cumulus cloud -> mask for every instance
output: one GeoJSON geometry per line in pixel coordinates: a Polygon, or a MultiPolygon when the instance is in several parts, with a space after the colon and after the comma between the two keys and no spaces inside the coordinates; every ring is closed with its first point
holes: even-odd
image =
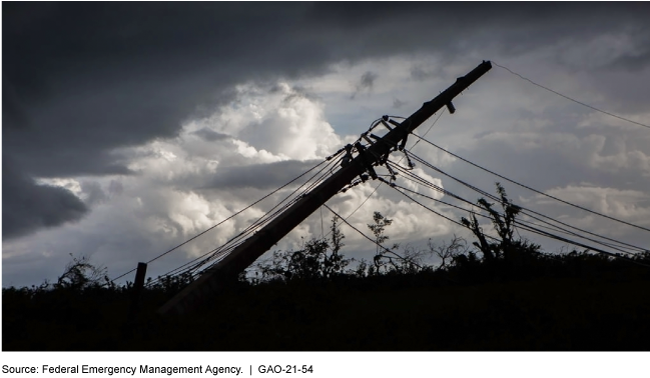
{"type": "Polygon", "coordinates": [[[251,84],[239,86],[237,90],[237,100],[219,108],[213,115],[193,122],[191,127],[218,133],[220,135],[228,135],[236,139],[232,141],[244,153],[252,156],[263,150],[269,153],[268,160],[280,159],[306,160],[325,157],[340,147],[341,139],[334,131],[333,127],[325,120],[323,106],[319,101],[282,82],[276,85],[259,87],[251,84]]]}

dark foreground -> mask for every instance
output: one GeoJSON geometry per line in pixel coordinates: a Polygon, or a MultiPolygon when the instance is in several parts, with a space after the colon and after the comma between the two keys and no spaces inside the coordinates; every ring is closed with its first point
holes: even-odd
{"type": "Polygon", "coordinates": [[[127,290],[89,289],[82,291],[51,290],[29,294],[28,290],[3,289],[3,332],[2,349],[6,351],[168,350],[251,351],[265,350],[286,351],[524,351],[534,350],[571,351],[577,350],[632,351],[650,351],[650,280],[646,269],[627,273],[623,270],[574,274],[563,277],[541,277],[500,282],[462,283],[443,280],[433,272],[360,278],[349,277],[323,282],[274,283],[254,285],[240,284],[215,297],[213,303],[192,315],[162,318],[154,315],[154,310],[169,297],[170,292],[150,291],[145,293],[140,314],[134,321],[126,322],[131,293],[127,290]]]}

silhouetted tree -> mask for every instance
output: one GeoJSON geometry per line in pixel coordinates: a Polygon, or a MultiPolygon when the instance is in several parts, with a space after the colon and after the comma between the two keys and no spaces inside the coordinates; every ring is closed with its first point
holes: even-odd
{"type": "Polygon", "coordinates": [[[435,245],[430,238],[427,244],[429,249],[429,253],[440,258],[441,262],[437,269],[443,269],[443,270],[453,263],[454,259],[461,255],[465,255],[469,252],[469,248],[465,239],[454,234],[453,238],[448,244],[444,243],[441,245],[435,245]]]}
{"type": "Polygon", "coordinates": [[[399,248],[399,244],[394,244],[389,248],[385,247],[384,243],[391,238],[385,232],[387,227],[393,223],[393,220],[383,216],[380,212],[374,212],[373,217],[373,224],[367,225],[375,237],[376,249],[376,253],[373,259],[373,265],[368,268],[369,274],[381,273],[383,268],[384,273],[391,271],[402,272],[414,272],[422,269],[421,262],[421,258],[424,252],[413,248],[405,248],[403,255],[394,252],[399,248]]]}
{"type": "MultiPolygon", "coordinates": [[[[484,230],[480,227],[475,215],[471,215],[469,220],[463,217],[461,221],[479,240],[473,243],[482,253],[483,259],[487,264],[492,265],[498,262],[509,273],[514,273],[516,269],[538,257],[540,246],[521,238],[515,238],[515,229],[516,219],[522,209],[513,203],[508,197],[504,188],[497,181],[496,186],[499,195],[502,212],[497,211],[494,207],[495,203],[490,203],[484,198],[478,199],[478,205],[483,209],[488,212],[494,229],[498,237],[495,241],[489,242],[484,230]]],[[[472,258],[468,254],[468,260],[460,263],[469,263],[472,258]]]]}

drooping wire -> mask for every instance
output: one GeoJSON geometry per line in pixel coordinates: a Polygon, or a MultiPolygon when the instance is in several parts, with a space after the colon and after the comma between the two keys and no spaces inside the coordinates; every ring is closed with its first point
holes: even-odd
{"type": "MultiPolygon", "coordinates": [[[[243,239],[249,236],[257,229],[268,223],[287,208],[292,205],[300,199],[301,195],[308,190],[304,188],[300,195],[296,196],[282,206],[280,205],[296,194],[304,186],[308,184],[311,180],[329,167],[333,162],[329,163],[304,183],[297,188],[290,194],[277,204],[264,215],[234,237],[221,246],[214,249],[160,276],[147,284],[148,287],[153,285],[168,277],[184,274],[189,272],[193,274],[201,267],[211,261],[216,260],[213,264],[217,263],[245,241],[243,239]],[[197,262],[195,261],[205,258],[201,261],[197,262]]],[[[340,157],[333,165],[337,165],[341,160],[340,157]]],[[[343,150],[339,150],[334,156],[340,153],[343,150]]]]}
{"type": "Polygon", "coordinates": [[[638,125],[643,127],[650,128],[650,126],[645,124],[628,119],[611,113],[594,107],[553,90],[535,82],[519,74],[504,66],[497,64],[494,60],[490,61],[496,66],[501,68],[518,77],[548,91],[560,96],[571,101],[591,109],[610,116],[638,125]]]}
{"type": "MultiPolygon", "coordinates": [[[[635,253],[624,250],[615,245],[603,242],[595,239],[589,238],[571,231],[565,230],[558,226],[535,217],[533,218],[552,227],[536,224],[530,221],[519,219],[514,222],[518,224],[528,224],[579,237],[616,250],[625,253],[635,255],[635,253]]],[[[483,214],[448,203],[393,183],[390,186],[404,190],[442,204],[453,207],[457,209],[465,211],[476,216],[477,215],[484,218],[492,220],[492,218],[483,214]]],[[[410,172],[406,171],[404,177],[416,183],[420,183],[425,182],[424,185],[473,206],[471,202],[457,195],[439,187],[434,184],[429,182],[425,179],[420,177],[421,180],[415,180],[407,175],[415,175],[410,172]]],[[[526,212],[528,209],[520,207],[522,214],[529,216],[526,212]]],[[[627,243],[620,242],[610,239],[620,244],[625,244],[627,243]]],[[[639,251],[643,251],[641,247],[637,247],[639,251]]],[[[479,207],[481,210],[485,210],[483,208],[479,207]]]]}
{"type": "Polygon", "coordinates": [[[472,162],[453,153],[433,143],[426,139],[415,134],[413,134],[421,140],[451,155],[473,166],[507,181],[546,197],[550,198],[568,205],[593,214],[630,226],[646,231],[650,232],[650,229],[621,220],[589,209],[558,198],[535,189],[506,177],[472,162]]]}
{"type": "MultiPolygon", "coordinates": [[[[247,210],[271,196],[303,177],[320,166],[327,162],[325,168],[332,164],[332,159],[342,153],[345,149],[341,149],[332,155],[331,155],[308,170],[271,192],[244,208],[218,223],[180,244],[161,254],[146,262],[148,264],[174,251],[208,232],[222,224],[247,210]]],[[[110,280],[111,283],[135,271],[136,269],[131,270],[110,280]]],[[[296,190],[305,185],[304,183],[296,190]]],[[[324,169],[323,167],[316,175],[324,169]]]]}
{"type": "Polygon", "coordinates": [[[544,231],[535,228],[527,225],[520,225],[521,228],[525,229],[530,232],[536,233],[540,235],[567,243],[582,247],[600,253],[608,255],[612,257],[633,263],[642,266],[650,268],[650,265],[646,264],[630,258],[626,256],[605,251],[601,249],[578,242],[544,231]]]}
{"type": "MultiPolygon", "coordinates": [[[[419,205],[429,211],[463,228],[466,228],[466,226],[459,222],[436,211],[425,205],[419,201],[416,200],[407,194],[398,189],[397,186],[391,186],[392,188],[413,202],[419,205]]],[[[489,235],[485,235],[486,237],[491,239],[494,240],[499,240],[489,235]]],[[[466,211],[468,210],[464,209],[462,209],[466,211]]]]}
{"type": "Polygon", "coordinates": [[[335,160],[330,159],[344,151],[342,149],[328,159],[330,162],[297,188],[290,194],[277,204],[264,215],[244,230],[221,246],[216,248],[173,270],[159,277],[155,280],[149,283],[149,286],[165,278],[174,275],[178,275],[187,272],[195,271],[206,263],[219,257],[223,258],[238,246],[243,243],[243,239],[249,236],[256,230],[268,223],[297,201],[316,184],[324,179],[327,174],[331,174],[332,166],[336,166],[340,163],[341,159],[335,160]],[[180,271],[180,269],[208,255],[210,255],[202,261],[195,264],[180,271]],[[320,174],[322,175],[317,180],[306,188],[302,188],[320,174]],[[293,200],[286,201],[293,196],[293,200]],[[324,174],[320,173],[327,170],[324,174]],[[300,191],[298,195],[295,194],[300,191]]]}
{"type": "MultiPolygon", "coordinates": [[[[329,210],[333,215],[340,219],[350,227],[361,235],[375,244],[380,248],[382,248],[385,252],[389,253],[393,256],[403,260],[405,259],[403,257],[380,244],[375,240],[372,239],[350,223],[344,218],[343,218],[326,204],[322,205],[329,210]]],[[[412,261],[408,262],[412,264],[422,270],[422,266],[412,261]]]]}
{"type": "MultiPolygon", "coordinates": [[[[535,214],[539,216],[562,225],[587,234],[611,241],[620,245],[635,249],[641,252],[646,250],[646,249],[624,242],[606,237],[571,225],[535,211],[519,206],[522,210],[522,214],[562,230],[562,228],[556,225],[551,224],[531,214],[535,214]]],[[[434,166],[429,163],[415,154],[411,153],[411,156],[420,163],[454,180],[476,192],[495,201],[500,202],[501,200],[492,194],[478,188],[453,176],[434,166]]],[[[596,241],[597,243],[608,246],[626,253],[631,253],[612,246],[608,244],[596,241]]],[[[585,239],[595,241],[595,240],[564,230],[567,232],[585,239]]],[[[443,192],[453,196],[456,198],[461,199],[447,191],[443,192]]],[[[426,181],[427,181],[421,178],[419,179],[426,181]]]]}
{"type": "MultiPolygon", "coordinates": [[[[650,268],[650,265],[645,264],[623,255],[613,253],[566,238],[550,233],[520,222],[515,222],[519,227],[527,231],[543,236],[578,246],[616,258],[620,259],[642,266],[650,268]]],[[[437,212],[416,200],[411,197],[397,188],[396,185],[391,185],[391,187],[406,197],[428,210],[454,223],[463,227],[467,227],[458,222],[437,212]]],[[[488,235],[484,235],[488,238],[499,241],[499,240],[488,235]]]]}
{"type": "Polygon", "coordinates": [[[243,242],[241,242],[230,246],[222,251],[217,251],[222,247],[218,247],[172,270],[148,282],[144,287],[151,287],[167,278],[184,274],[189,272],[193,272],[205,264],[207,259],[199,261],[207,255],[216,252],[217,254],[229,252],[243,242]]]}

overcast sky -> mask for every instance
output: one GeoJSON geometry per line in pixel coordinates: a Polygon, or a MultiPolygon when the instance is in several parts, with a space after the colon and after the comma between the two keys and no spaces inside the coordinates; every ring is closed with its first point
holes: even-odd
{"type": "MultiPolygon", "coordinates": [[[[407,116],[484,60],[493,60],[545,86],[593,106],[650,125],[650,5],[646,3],[281,3],[2,3],[2,285],[23,286],[57,279],[72,254],[108,268],[109,276],[115,277],[219,222],[309,168],[356,137],[382,114],[407,116]]],[[[650,130],[588,109],[533,85],[496,66],[455,100],[456,114],[445,113],[426,137],[459,155],[547,193],[631,223],[650,228],[650,130]]],[[[392,241],[423,248],[428,237],[441,242],[456,234],[469,237],[469,233],[420,208],[384,186],[349,220],[365,232],[375,210],[395,220],[388,232],[392,241]]],[[[504,182],[507,191],[517,203],[591,231],[650,248],[650,233],[560,205],[504,182]]],[[[221,244],[274,205],[272,198],[148,267],[150,275],[161,274],[221,244]]],[[[444,170],[493,193],[495,179],[420,142],[413,151],[444,170]]],[[[333,209],[346,217],[374,190],[377,182],[369,182],[329,201],[333,209]]],[[[278,244],[278,248],[300,248],[301,239],[321,236],[319,211],[278,244]]],[[[375,247],[344,225],[346,251],[369,259],[375,247]]],[[[419,165],[418,173],[475,202],[480,196],[419,165]]],[[[463,214],[443,208],[444,213],[458,220],[463,214]]],[[[531,237],[551,250],[558,245],[531,237]]]]}

